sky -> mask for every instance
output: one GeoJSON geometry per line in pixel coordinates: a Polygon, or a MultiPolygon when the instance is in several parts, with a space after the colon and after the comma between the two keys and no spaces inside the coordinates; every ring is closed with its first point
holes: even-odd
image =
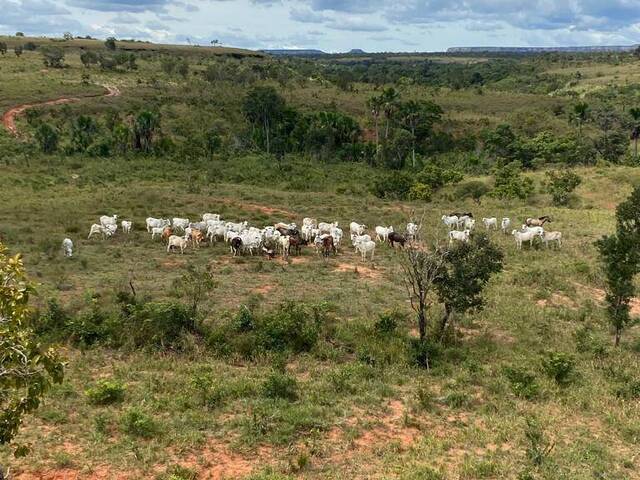
{"type": "Polygon", "coordinates": [[[538,46],[627,45],[640,43],[640,0],[321,0],[0,0],[0,33],[9,34],[21,31],[28,35],[60,36],[65,32],[102,38],[110,36],[168,43],[195,43],[207,46],[215,38],[221,45],[255,49],[288,48],[311,48],[333,53],[359,48],[369,52],[394,51],[440,51],[459,46],[538,46]]]}

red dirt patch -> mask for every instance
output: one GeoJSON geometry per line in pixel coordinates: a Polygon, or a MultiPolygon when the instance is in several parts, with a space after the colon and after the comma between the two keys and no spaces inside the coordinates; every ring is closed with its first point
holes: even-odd
{"type": "Polygon", "coordinates": [[[296,218],[296,214],[290,211],[284,209],[249,203],[240,203],[236,201],[224,200],[224,203],[232,203],[235,205],[239,205],[241,209],[248,210],[254,210],[268,215],[279,214],[284,215],[291,218],[296,218]]]}
{"type": "Polygon", "coordinates": [[[541,299],[536,302],[536,305],[542,307],[550,307],[548,306],[557,307],[566,307],[575,310],[579,307],[578,306],[575,301],[568,297],[557,293],[553,293],[549,299],[541,299]]]}
{"type": "Polygon", "coordinates": [[[267,294],[275,288],[275,287],[276,286],[267,284],[260,287],[258,287],[252,290],[254,292],[252,293],[263,294],[267,294]]]}
{"type": "MultiPolygon", "coordinates": [[[[15,122],[15,118],[23,113],[28,109],[43,106],[57,105],[74,102],[81,100],[80,97],[63,97],[60,98],[38,103],[30,104],[24,104],[13,107],[4,113],[2,117],[2,124],[12,135],[17,136],[18,134],[17,128],[15,122]]],[[[88,95],[82,98],[89,98],[99,96],[111,97],[120,95],[120,90],[114,86],[104,85],[106,92],[99,95],[88,95]]]]}
{"type": "MultiPolygon", "coordinates": [[[[583,291],[588,292],[596,302],[601,303],[605,301],[606,296],[606,292],[601,289],[581,284],[577,282],[573,282],[577,287],[583,291]]],[[[631,300],[630,305],[630,314],[633,316],[640,316],[640,298],[636,297],[631,300]]]]}
{"type": "Polygon", "coordinates": [[[381,275],[381,271],[375,270],[369,267],[364,266],[360,265],[356,265],[347,263],[339,263],[333,272],[338,272],[343,273],[347,272],[351,273],[355,273],[365,278],[378,279],[381,275]]]}

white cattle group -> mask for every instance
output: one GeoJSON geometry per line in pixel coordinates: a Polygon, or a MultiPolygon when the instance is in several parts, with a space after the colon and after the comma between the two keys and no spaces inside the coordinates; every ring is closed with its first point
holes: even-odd
{"type": "MultiPolygon", "coordinates": [[[[160,238],[166,245],[166,252],[179,251],[182,255],[188,247],[198,248],[204,241],[211,245],[217,242],[226,242],[234,256],[243,254],[254,255],[264,254],[270,258],[280,254],[284,260],[292,254],[300,254],[302,246],[312,245],[317,253],[326,256],[340,252],[344,234],[337,221],[325,222],[309,217],[303,218],[301,229],[296,223],[281,222],[263,227],[250,226],[247,221],[224,221],[219,214],[204,213],[201,221],[193,222],[184,217],[164,218],[147,217],[145,221],[146,228],[152,239],[160,238]]],[[[349,225],[350,240],[355,253],[359,253],[364,261],[368,258],[373,260],[377,244],[388,243],[392,248],[398,243],[401,247],[418,239],[423,224],[413,222],[407,223],[403,233],[395,231],[393,225],[377,225],[370,234],[365,224],[352,221],[349,225]]],[[[543,225],[552,221],[549,216],[527,219],[520,229],[511,231],[518,250],[522,249],[523,243],[533,246],[535,241],[560,248],[563,240],[562,233],[558,231],[545,231],[543,225]]],[[[472,213],[451,212],[440,217],[447,231],[449,245],[455,242],[468,243],[477,224],[472,213]]],[[[104,239],[114,236],[118,229],[118,215],[100,215],[98,222],[91,225],[88,239],[98,234],[104,239]]],[[[486,231],[501,230],[506,236],[513,222],[507,217],[484,217],[481,222],[486,231]]],[[[72,257],[74,245],[71,239],[65,238],[62,243],[64,256],[72,257]]],[[[129,220],[120,220],[121,231],[127,236],[133,229],[133,222],[129,220]]]]}

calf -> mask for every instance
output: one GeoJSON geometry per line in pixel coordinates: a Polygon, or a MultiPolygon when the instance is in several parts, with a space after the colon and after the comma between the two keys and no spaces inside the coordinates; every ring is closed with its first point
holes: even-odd
{"type": "Polygon", "coordinates": [[[336,250],[333,237],[330,235],[326,235],[322,240],[322,253],[324,258],[328,258],[332,252],[335,256],[336,254],[336,250]]]}
{"type": "Polygon", "coordinates": [[[67,257],[72,257],[73,253],[73,243],[71,239],[67,238],[65,238],[62,243],[62,246],[64,251],[64,255],[67,257]]]}
{"type": "Polygon", "coordinates": [[[488,230],[492,229],[492,228],[497,230],[498,227],[497,218],[493,217],[489,218],[483,218],[482,221],[486,229],[488,230]]]}
{"type": "Polygon", "coordinates": [[[509,228],[511,224],[511,222],[510,218],[504,217],[501,222],[501,228],[504,234],[507,234],[509,228]]]}
{"type": "Polygon", "coordinates": [[[458,231],[454,230],[449,232],[449,243],[451,244],[455,241],[468,242],[470,234],[470,230],[458,231]]]}
{"type": "Polygon", "coordinates": [[[395,243],[398,243],[403,249],[404,247],[406,242],[406,238],[402,235],[396,232],[391,232],[388,236],[388,241],[391,247],[395,248],[395,243]]]}
{"type": "Polygon", "coordinates": [[[542,239],[548,249],[550,241],[551,242],[556,242],[557,247],[560,248],[562,245],[562,233],[558,231],[553,231],[551,232],[544,232],[542,239]]]}
{"type": "Polygon", "coordinates": [[[167,253],[169,253],[173,247],[176,247],[180,249],[181,254],[184,254],[184,250],[186,249],[187,245],[187,240],[183,237],[173,235],[169,237],[168,242],[167,249],[167,253]]]}
{"type": "Polygon", "coordinates": [[[241,238],[236,236],[236,237],[232,238],[230,243],[232,243],[230,247],[234,257],[239,255],[241,254],[242,246],[243,243],[241,238]]]}
{"type": "Polygon", "coordinates": [[[129,234],[132,228],[132,222],[130,221],[122,220],[121,222],[121,226],[123,231],[125,234],[129,234]]]}

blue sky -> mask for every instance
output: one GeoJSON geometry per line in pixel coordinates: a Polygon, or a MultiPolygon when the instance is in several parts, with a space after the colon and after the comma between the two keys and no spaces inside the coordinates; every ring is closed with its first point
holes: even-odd
{"type": "Polygon", "coordinates": [[[331,52],[360,48],[369,51],[439,51],[451,46],[545,46],[640,44],[640,0],[370,0],[0,0],[0,33],[24,32],[30,35],[60,35],[66,31],[79,35],[90,35],[101,38],[112,36],[162,42],[195,43],[206,44],[216,38],[224,45],[248,48],[316,48],[331,52]]]}

